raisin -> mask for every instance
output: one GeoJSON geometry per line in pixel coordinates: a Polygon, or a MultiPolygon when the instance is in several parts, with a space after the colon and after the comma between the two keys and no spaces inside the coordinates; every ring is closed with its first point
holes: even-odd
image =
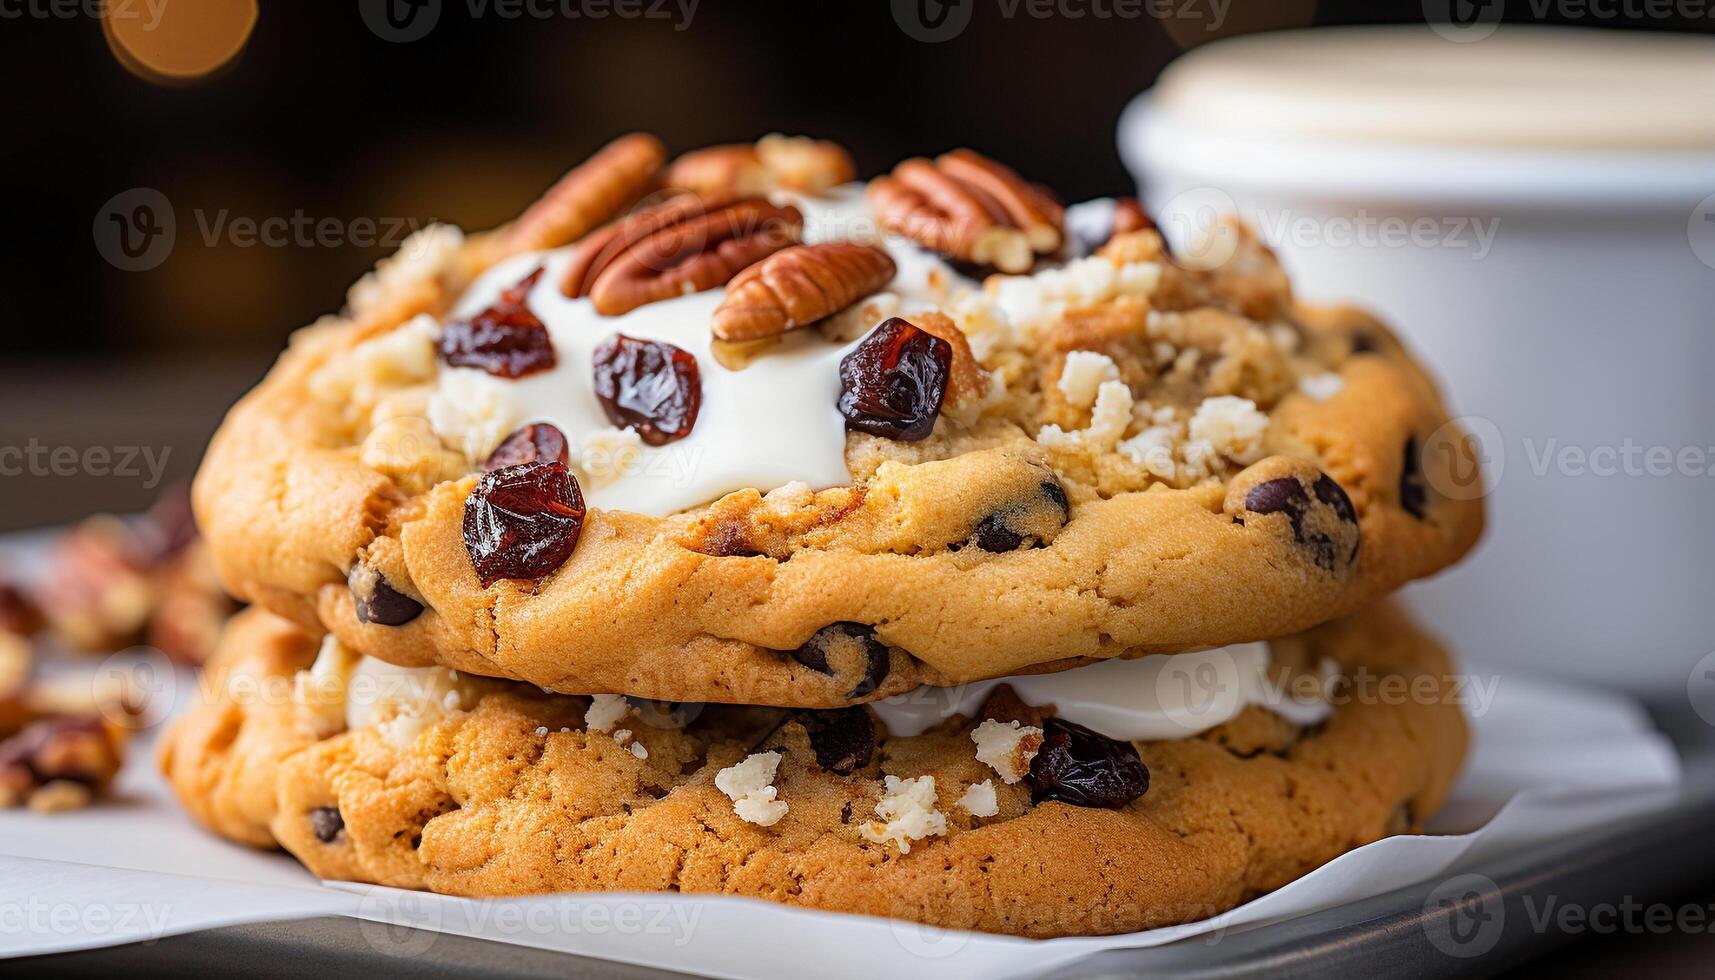
{"type": "Polygon", "coordinates": [[[568,559],[577,543],[586,509],[579,488],[563,464],[556,461],[538,461],[484,473],[466,502],[463,519],[463,537],[472,562],[484,588],[503,578],[537,580],[556,570],[568,559]]]}
{"type": "Polygon", "coordinates": [[[309,811],[308,818],[312,831],[318,840],[324,844],[331,843],[345,828],[343,817],[339,810],[333,807],[319,807],[309,811]]]}
{"type": "Polygon", "coordinates": [[[1083,726],[1055,717],[1044,718],[1043,743],[1031,763],[1028,779],[1034,804],[1054,800],[1082,807],[1118,809],[1143,796],[1149,788],[1149,772],[1132,744],[1109,738],[1083,726]]]}
{"type": "Polygon", "coordinates": [[[485,463],[484,469],[494,470],[540,460],[558,462],[569,467],[569,443],[561,430],[549,423],[534,423],[522,427],[510,433],[490,455],[485,463]]]}
{"type": "Polygon", "coordinates": [[[395,589],[383,576],[360,564],[354,566],[348,582],[353,596],[356,615],[360,623],[388,626],[402,626],[414,620],[425,609],[421,603],[395,589]]]}
{"type": "Polygon", "coordinates": [[[1419,521],[1426,519],[1428,504],[1428,485],[1421,468],[1420,454],[1417,441],[1414,435],[1408,438],[1404,448],[1404,456],[1399,484],[1399,495],[1402,508],[1419,521]]]}
{"type": "Polygon", "coordinates": [[[921,441],[931,433],[945,396],[953,355],[951,344],[896,316],[883,322],[840,362],[841,393],[837,405],[849,429],[900,441],[921,441]]]}
{"type": "Polygon", "coordinates": [[[616,334],[604,341],[593,353],[594,390],[609,420],[617,427],[635,427],[644,442],[656,447],[689,435],[697,419],[701,400],[700,370],[694,355],[674,345],[616,334]]]}
{"type": "Polygon", "coordinates": [[[556,358],[548,329],[526,306],[525,300],[531,288],[544,272],[539,268],[522,281],[502,292],[494,304],[468,320],[456,321],[447,324],[440,342],[441,357],[451,366],[477,368],[497,377],[513,379],[551,369],[556,365],[556,358]]]}
{"type": "Polygon", "coordinates": [[[821,628],[803,645],[788,654],[792,659],[804,666],[830,677],[837,675],[840,665],[830,661],[830,656],[838,657],[842,650],[858,649],[863,658],[861,674],[855,686],[845,695],[849,698],[860,698],[876,690],[886,677],[890,668],[891,650],[876,638],[873,627],[856,622],[840,621],[821,628]]]}

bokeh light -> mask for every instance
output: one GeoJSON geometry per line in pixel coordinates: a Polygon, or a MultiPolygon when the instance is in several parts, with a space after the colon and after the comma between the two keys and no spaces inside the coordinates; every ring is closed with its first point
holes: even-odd
{"type": "Polygon", "coordinates": [[[209,76],[234,60],[250,37],[258,17],[258,0],[173,0],[160,4],[136,4],[111,7],[102,20],[104,34],[115,57],[133,74],[157,84],[176,85],[191,83],[209,76]]]}

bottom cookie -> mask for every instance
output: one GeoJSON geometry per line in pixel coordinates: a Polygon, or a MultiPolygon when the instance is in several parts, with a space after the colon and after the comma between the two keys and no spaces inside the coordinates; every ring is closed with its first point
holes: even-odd
{"type": "MultiPolygon", "coordinates": [[[[1208,917],[1289,882],[1353,848],[1392,834],[1415,832],[1443,801],[1465,753],[1467,735],[1446,653],[1386,604],[1270,646],[1281,699],[1310,687],[1326,707],[1307,722],[1303,702],[1250,703],[1219,724],[1178,738],[1118,742],[1000,685],[982,692],[970,714],[930,720],[921,735],[893,735],[870,707],[810,711],[548,695],[531,686],[431,669],[403,670],[354,657],[332,640],[320,643],[260,610],[235,619],[207,676],[206,698],[164,736],[159,763],[190,813],[217,833],[252,845],[281,845],[320,877],[475,896],[602,890],[716,893],[1031,937],[1120,933],[1208,917]]],[[[1227,683],[1219,653],[1208,670],[1161,671],[1160,695],[1183,708],[1227,683]]]]}

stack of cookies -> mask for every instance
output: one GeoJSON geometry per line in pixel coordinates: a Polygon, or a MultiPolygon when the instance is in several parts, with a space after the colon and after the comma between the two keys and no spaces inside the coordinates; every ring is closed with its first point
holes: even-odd
{"type": "Polygon", "coordinates": [[[478,235],[432,226],[351,289],[345,310],[298,333],[269,376],[234,408],[211,445],[195,488],[197,515],[226,586],[254,606],[233,621],[206,675],[205,696],[164,738],[159,761],[189,812],[223,837],[288,851],[319,877],[475,896],[603,890],[715,893],[1033,937],[1126,932],[1214,915],[1383,836],[1416,832],[1444,800],[1467,746],[1447,655],[1382,597],[1459,559],[1480,533],[1481,504],[1437,494],[1451,460],[1419,450],[1449,419],[1430,380],[1384,328],[1358,311],[1301,306],[1273,255],[1245,228],[1225,224],[1177,254],[1132,199],[1075,204],[969,149],[909,160],[863,184],[838,145],[784,135],[670,157],[656,138],[632,134],[598,151],[510,224],[478,235]]]}

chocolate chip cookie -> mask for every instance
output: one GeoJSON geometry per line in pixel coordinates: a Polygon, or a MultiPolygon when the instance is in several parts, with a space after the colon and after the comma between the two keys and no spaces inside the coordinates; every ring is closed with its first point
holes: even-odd
{"type": "Polygon", "coordinates": [[[610,890],[723,894],[1025,936],[1119,933],[1206,917],[1294,880],[1350,849],[1391,834],[1416,832],[1443,801],[1465,753],[1466,731],[1445,652],[1385,605],[1271,644],[1275,664],[1321,664],[1314,722],[1281,703],[1252,703],[1215,726],[1142,742],[1110,737],[1111,720],[1025,697],[1004,684],[986,691],[970,714],[952,713],[914,735],[897,734],[871,706],[810,710],[571,696],[435,668],[399,671],[307,635],[257,609],[238,618],[213,668],[210,697],[164,736],[160,764],[193,816],[223,835],[258,846],[278,842],[318,876],[471,896],[610,890]]]}
{"type": "Polygon", "coordinates": [[[1136,206],[1114,207],[1094,234],[1031,181],[969,150],[907,162],[870,185],[843,184],[850,161],[815,141],[718,154],[745,164],[668,169],[693,190],[650,194],[667,159],[658,141],[636,135],[602,150],[511,225],[479,235],[429,228],[352,290],[346,310],[300,332],[265,380],[233,409],[210,448],[195,487],[197,512],[226,583],[235,593],[381,660],[530,682],[546,690],[828,709],[936,685],[1287,635],[1343,614],[1460,558],[1481,531],[1481,501],[1441,495],[1456,459],[1423,449],[1448,418],[1431,382],[1383,328],[1361,313],[1301,306],[1271,252],[1237,228],[1225,264],[1180,262],[1136,206]]]}

